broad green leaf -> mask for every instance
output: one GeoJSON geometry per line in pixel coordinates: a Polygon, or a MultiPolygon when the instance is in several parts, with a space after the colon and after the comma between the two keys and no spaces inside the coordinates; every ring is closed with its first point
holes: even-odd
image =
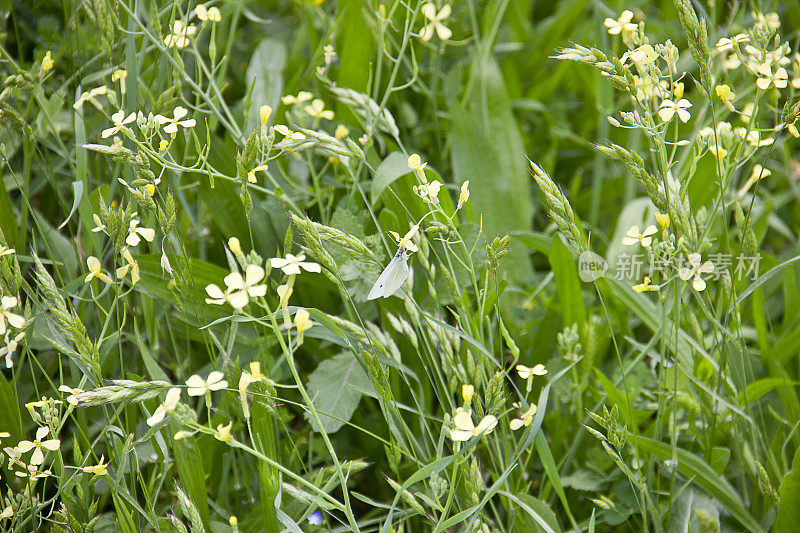
{"type": "Polygon", "coordinates": [[[774,524],[774,529],[775,533],[790,533],[796,531],[799,523],[800,525],[800,450],[795,452],[791,470],[783,477],[779,490],[779,501],[778,508],[774,524]]]}
{"type": "Polygon", "coordinates": [[[376,170],[376,174],[373,179],[371,190],[371,201],[373,206],[376,205],[385,189],[391,185],[397,179],[411,172],[408,166],[408,160],[406,156],[400,152],[392,152],[383,160],[376,170]]]}
{"type": "MultiPolygon", "coordinates": [[[[336,432],[350,419],[362,397],[362,390],[368,390],[372,388],[371,382],[351,352],[345,351],[330,359],[321,362],[316,369],[310,376],[307,386],[309,395],[318,413],[322,427],[328,434],[336,432]]],[[[320,432],[310,413],[305,412],[306,419],[310,420],[315,431],[320,432]]]]}
{"type": "Polygon", "coordinates": [[[585,320],[585,307],[576,263],[570,251],[561,238],[554,238],[552,244],[549,255],[550,264],[555,277],[557,294],[560,302],[563,319],[563,325],[567,327],[577,324],[581,326],[585,320]]]}
{"type": "Polygon", "coordinates": [[[543,502],[528,494],[517,494],[516,496],[504,491],[497,491],[515,502],[524,515],[524,519],[526,526],[526,531],[535,532],[560,533],[561,530],[554,512],[543,502]]]}
{"type": "Polygon", "coordinates": [[[246,86],[252,89],[250,95],[250,105],[246,132],[250,131],[261,126],[260,115],[260,106],[269,104],[273,109],[277,108],[283,89],[284,82],[283,77],[283,70],[286,64],[286,47],[283,41],[275,38],[266,38],[261,41],[252,56],[245,75],[246,86]]]}

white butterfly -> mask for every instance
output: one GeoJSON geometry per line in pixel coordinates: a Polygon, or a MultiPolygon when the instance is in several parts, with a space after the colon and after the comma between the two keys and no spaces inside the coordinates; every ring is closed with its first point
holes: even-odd
{"type": "Polygon", "coordinates": [[[409,267],[407,263],[409,254],[418,251],[417,246],[413,243],[412,239],[417,232],[420,226],[414,224],[402,239],[396,232],[389,232],[398,242],[398,250],[392,259],[383,271],[367,296],[367,300],[372,300],[381,297],[387,298],[393,295],[408,278],[409,272],[409,267]]]}
{"type": "Polygon", "coordinates": [[[407,279],[409,274],[408,257],[408,251],[403,247],[399,247],[395,255],[383,271],[367,296],[367,300],[372,300],[381,297],[387,298],[393,295],[407,279]]]}

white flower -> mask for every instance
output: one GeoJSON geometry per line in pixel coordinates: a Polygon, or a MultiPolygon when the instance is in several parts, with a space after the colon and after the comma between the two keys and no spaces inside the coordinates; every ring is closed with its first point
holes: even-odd
{"type": "Polygon", "coordinates": [[[43,440],[50,434],[50,427],[44,426],[38,428],[36,432],[36,437],[34,441],[29,441],[25,440],[18,443],[17,448],[23,453],[34,450],[30,460],[30,465],[41,465],[44,460],[44,454],[42,450],[54,451],[59,449],[60,445],[60,439],[55,439],[43,440]]]}
{"type": "Polygon", "coordinates": [[[221,305],[229,301],[230,292],[228,289],[224,292],[215,284],[210,284],[205,287],[206,293],[210,297],[205,299],[206,304],[221,305]]]}
{"type": "Polygon", "coordinates": [[[516,418],[511,420],[510,425],[511,430],[515,431],[519,429],[524,426],[526,427],[531,425],[533,417],[537,411],[537,407],[535,404],[531,404],[527,410],[523,413],[519,419],[516,418]]]}
{"type": "Polygon", "coordinates": [[[693,277],[692,287],[698,291],[703,291],[706,287],[706,282],[702,279],[701,274],[706,273],[710,273],[714,271],[714,265],[709,260],[701,264],[701,255],[698,253],[693,253],[688,255],[689,268],[683,267],[679,269],[679,276],[683,281],[687,281],[693,277]]]}
{"type": "Polygon", "coordinates": [[[638,226],[634,225],[626,232],[626,236],[622,240],[623,245],[632,245],[641,244],[644,248],[650,245],[652,241],[652,237],[649,236],[657,233],[657,229],[655,225],[649,225],[641,234],[638,226]]]}
{"type": "Polygon", "coordinates": [[[305,254],[301,253],[296,256],[290,253],[287,253],[285,258],[274,258],[270,259],[270,264],[272,268],[279,268],[287,275],[297,275],[301,273],[301,268],[309,272],[317,273],[321,272],[321,267],[319,264],[312,262],[305,262],[305,254]]]}
{"type": "Polygon", "coordinates": [[[79,402],[78,395],[84,392],[84,389],[74,388],[70,387],[66,385],[62,385],[58,387],[58,391],[69,394],[66,398],[67,403],[72,406],[76,406],[79,402]]]}
{"type": "Polygon", "coordinates": [[[772,85],[779,89],[787,88],[788,82],[788,74],[785,68],[780,67],[773,72],[771,63],[765,62],[760,65],[757,70],[759,77],[756,82],[758,87],[763,90],[767,90],[772,85]]]}
{"type": "Polygon", "coordinates": [[[282,124],[277,124],[279,125],[274,126],[274,130],[282,135],[286,136],[286,139],[298,141],[305,139],[305,135],[300,132],[296,132],[291,130],[286,126],[282,124]]]}
{"type": "Polygon", "coordinates": [[[212,371],[209,375],[207,380],[205,380],[196,374],[191,376],[185,382],[188,387],[187,392],[189,396],[202,396],[210,392],[222,389],[228,387],[228,382],[222,378],[224,378],[224,373],[217,371],[212,371]]]}
{"type": "Polygon", "coordinates": [[[195,13],[198,19],[204,22],[208,21],[213,22],[217,22],[221,21],[221,13],[217,7],[213,7],[206,9],[205,5],[200,4],[195,9],[195,13]]]}
{"type": "Polygon", "coordinates": [[[252,264],[247,266],[244,277],[240,272],[232,272],[224,278],[224,282],[228,290],[228,302],[236,309],[242,309],[248,304],[251,297],[262,297],[266,295],[266,284],[257,285],[265,276],[265,272],[263,268],[257,265],[252,264]]]}
{"type": "Polygon", "coordinates": [[[434,30],[442,41],[448,40],[452,35],[452,31],[441,22],[450,16],[452,9],[450,5],[444,5],[437,14],[436,7],[433,3],[425,3],[421,9],[422,13],[430,22],[424,26],[420,37],[424,41],[429,41],[433,36],[434,30]]]}
{"type": "Polygon", "coordinates": [[[163,420],[167,413],[174,411],[179,401],[181,392],[179,388],[175,387],[169,389],[164,402],[159,405],[155,411],[147,420],[147,424],[151,427],[157,424],[163,420]]]}
{"type": "Polygon", "coordinates": [[[181,106],[176,106],[173,111],[173,118],[165,117],[161,115],[156,115],[155,118],[156,122],[160,125],[166,124],[164,131],[169,134],[172,135],[176,134],[178,130],[178,126],[182,126],[184,129],[193,128],[196,124],[195,119],[180,120],[188,114],[188,110],[181,106]]]}
{"type": "Polygon", "coordinates": [[[320,99],[314,99],[310,105],[306,105],[304,109],[309,115],[315,118],[320,118],[328,120],[334,120],[334,112],[331,110],[326,110],[325,107],[324,101],[320,99]]]}
{"type": "Polygon", "coordinates": [[[168,47],[176,47],[180,49],[186,47],[189,43],[189,37],[193,36],[196,32],[196,27],[193,25],[187,25],[183,22],[177,19],[173,24],[172,34],[166,36],[163,43],[168,47]]]}
{"type": "Polygon", "coordinates": [[[716,45],[717,49],[722,52],[731,50],[739,43],[744,43],[749,42],[749,37],[746,33],[741,33],[729,38],[720,38],[716,45]]]}
{"type": "Polygon", "coordinates": [[[85,102],[88,101],[92,104],[99,109],[102,109],[102,104],[95,99],[98,96],[107,94],[107,87],[104,85],[93,89],[89,91],[83,92],[78,99],[73,105],[73,109],[80,110],[85,102]]]}
{"type": "Polygon", "coordinates": [[[12,357],[16,350],[20,341],[24,338],[26,332],[19,332],[14,338],[10,337],[10,332],[6,332],[4,339],[5,346],[0,347],[0,357],[6,356],[6,368],[13,368],[13,362],[12,357]]]}
{"type": "Polygon", "coordinates": [[[111,116],[114,126],[103,130],[101,134],[101,138],[107,138],[127,128],[126,125],[132,122],[136,119],[136,113],[130,113],[126,118],[124,110],[119,110],[111,116]]]}
{"type": "Polygon", "coordinates": [[[138,228],[139,222],[135,212],[131,215],[131,219],[129,225],[128,235],[125,242],[130,246],[137,246],[143,237],[147,242],[152,242],[155,236],[155,231],[149,228],[139,227],[138,228]]]}
{"type": "Polygon", "coordinates": [[[677,102],[667,99],[663,101],[658,112],[659,116],[663,121],[667,122],[671,120],[676,113],[681,122],[686,123],[691,118],[691,114],[687,109],[693,106],[685,97],[677,102]]]}
{"type": "Polygon", "coordinates": [[[638,25],[631,22],[633,18],[633,13],[629,10],[624,10],[618,19],[607,18],[604,20],[604,24],[608,29],[608,34],[615,35],[622,34],[624,37],[637,30],[638,25]]]}
{"type": "Polygon", "coordinates": [[[15,328],[19,329],[24,325],[25,319],[20,315],[10,312],[11,309],[17,306],[18,302],[18,298],[11,296],[2,296],[0,299],[0,335],[5,335],[7,328],[6,322],[15,328]]]}
{"type": "Polygon", "coordinates": [[[282,96],[281,101],[286,105],[291,105],[304,102],[309,101],[313,99],[313,94],[309,92],[305,91],[300,91],[297,96],[290,95],[282,96]]]}
{"type": "Polygon", "coordinates": [[[497,420],[495,416],[491,415],[486,415],[476,427],[473,422],[471,410],[466,410],[462,407],[458,407],[453,418],[455,428],[450,430],[450,438],[455,441],[466,441],[475,436],[482,434],[487,435],[492,432],[497,424],[497,420]]]}
{"type": "Polygon", "coordinates": [[[538,376],[542,376],[547,374],[547,370],[543,364],[537,364],[533,367],[527,367],[523,365],[517,365],[516,369],[519,375],[523,379],[527,379],[534,375],[538,376]]]}

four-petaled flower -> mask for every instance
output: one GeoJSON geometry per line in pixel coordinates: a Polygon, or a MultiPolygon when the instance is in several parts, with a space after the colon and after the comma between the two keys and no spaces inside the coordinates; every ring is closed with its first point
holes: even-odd
{"type": "Polygon", "coordinates": [[[621,34],[625,38],[637,30],[638,26],[637,24],[632,22],[633,14],[630,10],[624,10],[618,19],[608,18],[604,19],[604,24],[608,29],[608,34],[615,35],[621,34]]]}
{"type": "Polygon", "coordinates": [[[442,185],[440,181],[434,179],[434,181],[416,186],[413,186],[413,190],[425,203],[438,204],[439,202],[438,195],[442,185]]]}
{"type": "Polygon", "coordinates": [[[205,287],[206,292],[209,297],[205,299],[206,304],[218,305],[222,305],[229,301],[230,293],[229,289],[223,292],[219,286],[215,284],[210,284],[205,287]]]}
{"type": "Polygon", "coordinates": [[[127,128],[126,125],[132,122],[136,119],[136,113],[130,113],[126,118],[124,110],[119,110],[111,116],[114,126],[103,130],[101,134],[101,138],[107,138],[127,128]]]}
{"type": "Polygon", "coordinates": [[[30,465],[41,465],[44,460],[44,450],[54,451],[60,448],[60,439],[53,439],[43,440],[50,434],[50,428],[46,426],[37,428],[36,436],[34,441],[23,440],[18,443],[17,448],[23,453],[34,450],[30,460],[30,465]]]}
{"type": "Polygon", "coordinates": [[[228,442],[232,439],[232,435],[231,430],[233,422],[226,425],[220,424],[217,425],[217,429],[215,434],[215,438],[223,442],[228,442]]]}
{"type": "MultiPolygon", "coordinates": [[[[155,411],[145,422],[151,427],[154,426],[163,420],[167,414],[175,410],[179,402],[181,392],[179,388],[173,387],[168,390],[165,400],[158,406],[155,411]]],[[[206,393],[204,392],[201,394],[195,394],[199,396],[206,393]]]]}
{"type": "Polygon", "coordinates": [[[667,99],[663,101],[658,112],[659,117],[666,122],[670,121],[676,113],[680,121],[685,123],[692,117],[688,109],[692,106],[691,102],[684,98],[677,102],[667,99]]]}
{"type": "Polygon", "coordinates": [[[291,105],[304,102],[309,101],[313,99],[313,94],[309,92],[305,91],[300,91],[297,96],[290,95],[282,96],[281,101],[286,105],[291,105]]]}
{"type": "Polygon", "coordinates": [[[450,5],[444,5],[437,14],[436,7],[433,3],[425,3],[421,9],[422,14],[430,21],[424,27],[421,34],[422,41],[429,41],[433,36],[434,30],[442,41],[448,40],[452,35],[452,31],[441,22],[450,16],[452,9],[450,5]]]}
{"type": "Polygon", "coordinates": [[[248,387],[252,383],[266,380],[266,378],[261,371],[259,362],[250,362],[250,372],[244,371],[241,374],[238,387],[242,409],[245,417],[250,418],[249,404],[248,403],[246,393],[248,387]]]}
{"type": "Polygon", "coordinates": [[[126,264],[116,269],[116,275],[118,279],[122,279],[127,275],[129,270],[131,271],[131,277],[132,285],[136,285],[140,279],[140,272],[138,262],[134,260],[128,248],[124,248],[121,254],[126,263],[126,264]]]}
{"type": "Polygon", "coordinates": [[[212,371],[206,380],[196,374],[191,376],[185,382],[188,387],[187,392],[189,396],[203,396],[213,391],[219,390],[227,387],[228,383],[224,378],[224,374],[219,371],[212,371]]]}
{"type": "Polygon", "coordinates": [[[693,278],[692,285],[696,291],[703,291],[706,287],[706,283],[701,276],[701,274],[714,272],[714,266],[712,262],[708,261],[701,263],[701,255],[698,253],[692,253],[687,256],[689,267],[681,267],[678,274],[681,280],[686,281],[693,278]]]}
{"type": "Polygon", "coordinates": [[[207,8],[202,4],[195,7],[195,13],[198,19],[204,22],[207,21],[213,22],[217,22],[221,21],[221,15],[220,10],[216,7],[207,8]]]}
{"type": "Polygon", "coordinates": [[[460,407],[456,409],[456,413],[453,418],[454,428],[449,431],[450,438],[454,441],[467,441],[471,438],[482,434],[487,435],[492,432],[497,424],[497,420],[495,416],[491,415],[487,415],[481,420],[477,426],[473,423],[471,410],[460,407]]]}
{"type": "Polygon", "coordinates": [[[660,285],[651,285],[651,279],[645,275],[643,283],[635,285],[632,287],[634,291],[638,293],[645,292],[656,291],[660,290],[660,285]]]}
{"type": "Polygon", "coordinates": [[[188,114],[188,110],[181,106],[176,106],[173,111],[173,118],[169,118],[161,115],[156,115],[155,118],[158,124],[162,125],[166,124],[164,131],[169,134],[172,135],[176,134],[178,130],[178,126],[182,126],[184,129],[193,128],[196,124],[195,119],[180,120],[188,114]]]}
{"type": "Polygon", "coordinates": [[[403,248],[407,251],[413,253],[418,251],[418,247],[416,245],[412,240],[418,231],[420,225],[413,225],[405,235],[401,238],[397,232],[391,231],[387,232],[397,241],[399,248],[403,248]]]}
{"type": "Polygon", "coordinates": [[[733,93],[728,85],[718,85],[714,88],[717,95],[727,108],[731,111],[735,111],[732,101],[735,97],[735,93],[733,93]]]}
{"type": "Polygon", "coordinates": [[[267,286],[264,284],[258,284],[265,276],[265,272],[263,268],[258,265],[251,264],[246,267],[244,276],[238,272],[232,272],[226,276],[223,280],[228,290],[228,301],[235,309],[239,310],[245,307],[249,302],[250,298],[262,297],[266,295],[267,286]]]}
{"type": "Polygon", "coordinates": [[[287,275],[295,275],[300,274],[301,268],[309,272],[320,273],[322,268],[319,264],[312,262],[305,262],[305,254],[301,253],[296,256],[290,253],[287,253],[285,258],[270,258],[270,264],[272,268],[279,268],[287,275]]]}
{"type": "Polygon", "coordinates": [[[20,332],[15,336],[11,338],[9,330],[4,335],[4,346],[0,347],[0,358],[5,357],[6,361],[6,368],[13,368],[13,362],[12,357],[18,347],[18,343],[24,338],[26,332],[20,332]]]}
{"type": "Polygon", "coordinates": [[[312,327],[314,324],[310,319],[310,313],[305,309],[301,308],[296,311],[294,319],[294,324],[297,328],[297,345],[299,346],[303,341],[304,332],[312,327]]]}
{"type": "Polygon", "coordinates": [[[257,183],[257,179],[255,173],[261,171],[266,171],[269,167],[265,164],[257,166],[250,171],[249,171],[247,176],[248,182],[253,183],[257,183]]]}
{"type": "Polygon", "coordinates": [[[147,242],[152,242],[155,236],[155,230],[150,228],[138,227],[140,222],[136,216],[137,213],[132,213],[129,225],[128,235],[125,242],[130,246],[137,246],[143,237],[147,242]]]}
{"type": "Polygon", "coordinates": [[[326,110],[325,107],[324,101],[320,99],[314,99],[311,104],[304,107],[305,111],[311,116],[319,119],[320,118],[328,120],[334,120],[334,112],[331,110],[326,110]]]}
{"type": "Polygon", "coordinates": [[[770,85],[774,85],[776,88],[781,89],[786,88],[788,84],[788,74],[785,68],[779,67],[773,72],[771,63],[766,62],[761,64],[757,70],[759,77],[756,81],[758,88],[765,90],[769,89],[770,85]]]}
{"type": "Polygon", "coordinates": [[[104,85],[93,89],[89,91],[83,92],[73,105],[73,109],[77,110],[81,109],[84,103],[88,101],[92,104],[99,109],[102,109],[102,104],[94,98],[98,96],[107,94],[107,87],[104,85]]]}
{"type": "Polygon", "coordinates": [[[82,468],[83,472],[88,473],[94,474],[96,476],[103,476],[109,474],[107,469],[108,463],[104,463],[104,455],[101,455],[101,458],[98,464],[94,465],[87,466],[82,468]]]}
{"type": "Polygon", "coordinates": [[[514,431],[519,429],[524,426],[526,427],[531,425],[533,418],[537,411],[537,406],[534,404],[530,404],[529,408],[523,413],[522,413],[520,418],[516,418],[511,420],[510,425],[510,429],[514,431]]]}
{"type": "Polygon", "coordinates": [[[547,374],[547,370],[543,364],[537,364],[533,367],[529,367],[522,365],[517,365],[516,368],[519,376],[523,379],[528,379],[534,376],[542,376],[547,374]]]}
{"type": "Polygon", "coordinates": [[[186,47],[189,43],[189,37],[193,36],[196,32],[196,27],[193,25],[187,25],[183,22],[177,19],[173,24],[172,33],[164,38],[164,44],[168,47],[176,47],[180,49],[186,47]]]}
{"type": "Polygon", "coordinates": [[[644,247],[650,246],[652,239],[650,236],[657,233],[657,229],[655,225],[650,225],[645,228],[644,232],[640,233],[638,225],[634,225],[626,232],[626,236],[622,240],[623,245],[633,245],[640,244],[644,247]]]}
{"type": "Polygon", "coordinates": [[[730,38],[722,38],[717,42],[716,46],[718,50],[722,52],[732,50],[737,44],[749,42],[749,36],[744,33],[740,33],[730,38]]]}
{"type": "Polygon", "coordinates": [[[274,126],[274,130],[284,136],[288,139],[298,141],[305,139],[305,134],[300,132],[296,132],[291,130],[286,126],[282,124],[277,124],[279,125],[274,126]]]}
{"type": "Polygon", "coordinates": [[[85,278],[85,283],[89,283],[94,277],[108,284],[113,283],[110,277],[102,271],[102,266],[98,258],[94,256],[89,256],[87,259],[87,266],[89,269],[89,274],[85,278]]]}
{"type": "Polygon", "coordinates": [[[11,296],[2,296],[0,299],[0,335],[4,335],[7,330],[6,320],[12,327],[19,329],[24,325],[25,321],[24,317],[10,311],[12,309],[18,305],[18,298],[11,296]]]}

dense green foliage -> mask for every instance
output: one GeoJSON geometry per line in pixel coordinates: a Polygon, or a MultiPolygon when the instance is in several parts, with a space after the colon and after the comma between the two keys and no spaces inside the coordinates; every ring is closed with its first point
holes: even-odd
{"type": "Polygon", "coordinates": [[[800,506],[800,139],[800,5],[793,0],[767,2],[664,0],[627,5],[580,0],[415,2],[350,0],[151,2],[140,0],[0,1],[0,299],[0,531],[82,531],[794,531],[800,506]],[[367,299],[377,280],[389,280],[377,299],[367,299]]]}

